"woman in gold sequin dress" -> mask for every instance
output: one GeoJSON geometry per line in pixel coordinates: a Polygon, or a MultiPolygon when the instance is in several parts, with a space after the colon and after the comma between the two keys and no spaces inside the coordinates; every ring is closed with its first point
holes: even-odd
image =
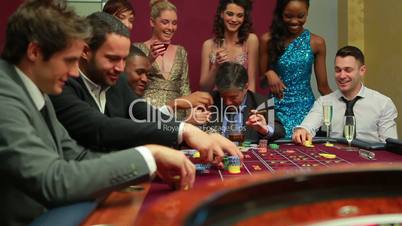
{"type": "MultiPolygon", "coordinates": [[[[152,63],[152,68],[150,72],[148,85],[143,96],[154,106],[159,107],[166,105],[171,101],[178,97],[190,94],[189,80],[188,75],[188,68],[187,53],[183,46],[178,45],[174,45],[170,43],[173,36],[177,29],[177,11],[175,6],[168,1],[162,0],[151,0],[151,15],[152,37],[148,40],[142,43],[134,44],[138,47],[146,54],[152,63]]],[[[182,119],[185,117],[185,112],[179,111],[178,117],[182,119]]]]}
{"type": "Polygon", "coordinates": [[[247,70],[249,78],[249,88],[251,91],[255,91],[255,80],[258,68],[258,37],[253,33],[251,33],[252,24],[250,16],[251,12],[252,4],[250,0],[220,0],[215,17],[213,30],[214,32],[214,37],[205,41],[202,47],[201,66],[200,88],[204,91],[211,91],[214,87],[215,77],[216,71],[220,64],[228,61],[238,63],[244,66],[247,70]]]}

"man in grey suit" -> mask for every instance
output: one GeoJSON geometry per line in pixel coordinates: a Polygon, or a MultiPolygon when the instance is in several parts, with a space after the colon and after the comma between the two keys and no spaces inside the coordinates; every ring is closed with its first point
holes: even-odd
{"type": "Polygon", "coordinates": [[[180,185],[182,189],[190,189],[194,181],[195,167],[181,152],[158,145],[147,145],[106,154],[94,153],[76,144],[56,118],[54,110],[47,94],[60,94],[67,79],[78,75],[78,62],[84,47],[85,41],[91,34],[88,23],[62,4],[51,0],[45,1],[27,1],[21,5],[8,21],[5,44],[0,62],[0,174],[2,179],[0,189],[0,225],[5,226],[27,225],[36,217],[51,207],[94,198],[133,183],[149,179],[156,171],[163,180],[172,181],[172,175],[180,175],[180,185]]]}

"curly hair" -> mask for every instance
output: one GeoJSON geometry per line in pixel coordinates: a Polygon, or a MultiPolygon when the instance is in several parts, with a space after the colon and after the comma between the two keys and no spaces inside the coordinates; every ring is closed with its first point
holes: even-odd
{"type": "Polygon", "coordinates": [[[249,0],[220,0],[219,3],[214,20],[213,30],[214,36],[215,34],[214,41],[216,43],[217,43],[224,38],[224,34],[225,30],[224,22],[221,16],[221,13],[224,12],[228,4],[232,3],[237,5],[243,8],[245,13],[244,18],[243,24],[240,27],[238,33],[238,40],[239,38],[238,44],[242,44],[247,40],[248,36],[252,29],[252,17],[251,19],[252,2],[249,0]]]}
{"type": "Polygon", "coordinates": [[[276,6],[274,13],[273,19],[270,27],[271,35],[270,41],[269,41],[267,50],[270,56],[268,68],[272,69],[277,62],[279,58],[283,53],[285,49],[285,40],[290,34],[283,20],[283,13],[285,8],[289,2],[294,1],[304,1],[308,8],[310,4],[308,0],[278,0],[276,6]]]}

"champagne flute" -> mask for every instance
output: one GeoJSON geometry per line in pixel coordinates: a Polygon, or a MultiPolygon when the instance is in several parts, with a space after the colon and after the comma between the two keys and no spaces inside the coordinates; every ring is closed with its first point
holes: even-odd
{"type": "Polygon", "coordinates": [[[333,107],[331,103],[324,103],[323,106],[323,111],[324,125],[326,125],[326,141],[325,146],[327,146],[329,147],[334,145],[329,142],[329,135],[330,127],[332,119],[333,111],[333,107]]]}
{"type": "Polygon", "coordinates": [[[217,45],[215,50],[213,50],[213,53],[214,57],[213,62],[217,62],[218,58],[221,58],[223,54],[224,51],[225,53],[225,39],[223,38],[217,40],[217,45]]]}
{"type": "Polygon", "coordinates": [[[225,48],[224,43],[225,45],[225,40],[226,39],[222,38],[218,40],[218,48],[225,48]]]}
{"type": "Polygon", "coordinates": [[[353,150],[352,146],[351,148],[351,143],[354,138],[355,134],[355,130],[356,130],[355,126],[356,124],[355,117],[353,116],[345,116],[344,119],[344,134],[346,139],[348,143],[348,148],[349,150],[353,150]]]}

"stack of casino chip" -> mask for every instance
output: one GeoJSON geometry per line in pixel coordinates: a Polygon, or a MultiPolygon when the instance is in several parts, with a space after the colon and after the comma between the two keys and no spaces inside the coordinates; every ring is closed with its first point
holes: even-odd
{"type": "Polygon", "coordinates": [[[265,153],[267,152],[268,140],[264,139],[260,139],[262,140],[259,140],[258,149],[259,152],[261,153],[265,153]]]}
{"type": "Polygon", "coordinates": [[[224,160],[225,167],[227,165],[227,169],[229,173],[234,174],[238,174],[242,171],[240,169],[241,165],[240,158],[236,156],[227,156],[226,158],[226,162],[227,164],[225,164],[225,157],[224,160]]]}

